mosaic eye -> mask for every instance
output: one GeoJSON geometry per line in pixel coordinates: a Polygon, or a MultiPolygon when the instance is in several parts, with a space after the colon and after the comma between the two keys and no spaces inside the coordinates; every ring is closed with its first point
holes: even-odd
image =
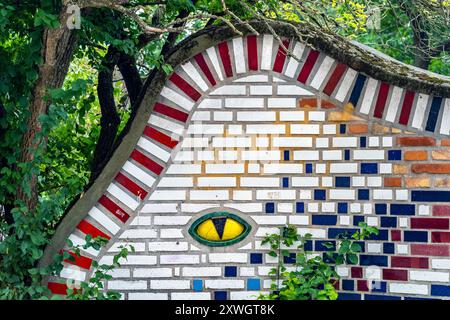
{"type": "Polygon", "coordinates": [[[238,216],[227,212],[215,212],[206,215],[196,220],[189,229],[189,234],[201,243],[210,246],[227,246],[238,242],[247,236],[251,229],[250,225],[238,216]]]}

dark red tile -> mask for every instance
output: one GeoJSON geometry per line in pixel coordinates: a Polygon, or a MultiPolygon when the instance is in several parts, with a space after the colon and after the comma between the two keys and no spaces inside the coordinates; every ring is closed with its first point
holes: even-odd
{"type": "Polygon", "coordinates": [[[391,267],[408,268],[417,268],[428,269],[429,265],[428,258],[418,257],[408,257],[392,256],[391,259],[391,267]]]}
{"type": "Polygon", "coordinates": [[[296,80],[302,83],[306,83],[307,80],[319,56],[320,52],[315,50],[311,50],[308,55],[304,64],[296,80]]]}
{"type": "Polygon", "coordinates": [[[385,280],[392,280],[407,281],[408,279],[408,272],[407,270],[397,269],[383,269],[382,272],[384,281],[385,280]]]}
{"type": "Polygon", "coordinates": [[[367,285],[367,280],[357,280],[357,291],[361,291],[365,292],[369,291],[368,284],[367,285]]]}
{"type": "Polygon", "coordinates": [[[144,130],[144,134],[148,137],[172,149],[173,148],[178,144],[178,141],[173,139],[169,136],[151,127],[146,126],[144,130]]]}
{"type": "Polygon", "coordinates": [[[434,205],[433,208],[433,215],[436,216],[450,216],[450,205],[434,205]]]}
{"type": "Polygon", "coordinates": [[[448,245],[426,244],[411,244],[411,254],[413,255],[434,256],[449,256],[450,254],[450,246],[448,245]]]}
{"type": "Polygon", "coordinates": [[[386,103],[389,92],[390,87],[388,83],[382,82],[379,89],[377,100],[375,105],[374,116],[378,118],[382,118],[386,103]]]}
{"type": "Polygon", "coordinates": [[[81,255],[78,255],[73,252],[69,251],[65,251],[67,252],[73,257],[74,261],[72,261],[68,259],[64,260],[64,262],[74,265],[75,265],[88,270],[90,269],[92,263],[92,259],[85,257],[81,255]]]}
{"type": "Polygon", "coordinates": [[[338,83],[347,69],[346,65],[341,63],[338,63],[334,70],[325,87],[323,91],[326,95],[331,96],[338,83]]]}
{"type": "Polygon", "coordinates": [[[258,70],[258,57],[257,40],[257,36],[255,35],[249,35],[247,38],[247,44],[248,62],[249,70],[256,71],[258,70]]]}
{"type": "Polygon", "coordinates": [[[156,102],[153,111],[154,111],[167,116],[171,118],[182,122],[186,122],[189,116],[187,113],[181,111],[158,102],[156,102]]]}
{"type": "Polygon", "coordinates": [[[173,73],[169,78],[170,81],[174,83],[177,87],[192,99],[192,100],[197,101],[201,96],[201,94],[185,80],[179,75],[177,73],[173,73]]]}
{"type": "Polygon", "coordinates": [[[431,234],[431,238],[432,242],[437,243],[450,243],[450,232],[432,232],[431,234]]]}
{"type": "Polygon", "coordinates": [[[145,190],[133,181],[123,174],[119,172],[115,179],[118,182],[128,190],[132,193],[137,196],[141,199],[144,199],[147,195],[148,194],[146,190],[145,190]]]}
{"type": "Polygon", "coordinates": [[[141,164],[148,169],[158,175],[162,172],[163,168],[163,167],[143,154],[139,151],[135,149],[131,154],[130,157],[141,164]]]}
{"type": "MultiPolygon", "coordinates": [[[[285,63],[286,57],[286,52],[280,44],[279,46],[275,60],[273,67],[273,71],[276,72],[281,73],[283,69],[285,63]]],[[[289,48],[289,39],[288,41],[287,39],[282,41],[284,47],[289,48]]]]}
{"type": "Polygon", "coordinates": [[[200,53],[193,57],[202,71],[203,73],[206,77],[211,85],[211,86],[215,86],[216,85],[216,81],[207,64],[202,54],[200,53]]]}
{"type": "Polygon", "coordinates": [[[391,230],[391,240],[394,241],[401,241],[401,231],[399,230],[391,230]]]}
{"type": "Polygon", "coordinates": [[[226,41],[224,41],[218,45],[220,58],[221,58],[222,63],[225,73],[226,77],[232,77],[233,75],[230,56],[229,51],[228,45],[226,41]]]}
{"type": "Polygon", "coordinates": [[[449,219],[443,218],[411,218],[411,228],[414,229],[443,229],[448,230],[449,228],[449,219]]]}
{"type": "Polygon", "coordinates": [[[98,202],[120,220],[125,223],[128,219],[129,215],[114,202],[106,196],[104,194],[99,200],[98,202]]]}
{"type": "Polygon", "coordinates": [[[400,114],[399,123],[403,125],[407,125],[410,115],[411,112],[414,99],[415,93],[411,91],[406,91],[400,114]]]}
{"type": "Polygon", "coordinates": [[[351,267],[351,277],[354,278],[362,278],[363,276],[363,271],[361,267],[351,267]]]}
{"type": "Polygon", "coordinates": [[[77,227],[79,230],[87,235],[91,235],[93,237],[91,238],[101,237],[105,238],[109,240],[110,238],[110,236],[100,230],[91,224],[86,220],[82,220],[77,226],[77,227]]]}

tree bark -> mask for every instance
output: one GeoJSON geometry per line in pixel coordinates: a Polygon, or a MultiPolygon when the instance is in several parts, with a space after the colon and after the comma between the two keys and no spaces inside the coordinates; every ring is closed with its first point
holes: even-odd
{"type": "MultiPolygon", "coordinates": [[[[32,162],[35,158],[35,151],[42,142],[45,146],[46,141],[37,138],[38,134],[41,130],[41,125],[39,121],[40,116],[47,113],[49,104],[45,97],[48,92],[48,89],[61,87],[68,71],[69,65],[72,58],[76,42],[75,34],[66,26],[66,22],[69,16],[66,12],[66,6],[63,6],[59,17],[60,25],[57,29],[44,29],[43,36],[41,54],[43,62],[38,71],[38,78],[32,90],[32,96],[29,109],[30,113],[27,123],[27,130],[22,139],[20,162],[25,163],[32,162]]],[[[36,207],[38,199],[37,184],[37,176],[32,174],[29,184],[30,194],[28,194],[20,187],[18,188],[17,199],[22,201],[25,204],[29,211],[33,211],[36,207]]]]}

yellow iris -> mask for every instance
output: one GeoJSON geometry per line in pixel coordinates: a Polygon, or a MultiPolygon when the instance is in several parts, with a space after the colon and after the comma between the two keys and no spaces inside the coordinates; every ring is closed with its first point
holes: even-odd
{"type": "Polygon", "coordinates": [[[218,218],[210,218],[204,221],[198,225],[197,230],[197,234],[202,238],[209,241],[224,241],[234,239],[240,236],[244,231],[244,227],[242,224],[231,218],[225,217],[218,218]]]}

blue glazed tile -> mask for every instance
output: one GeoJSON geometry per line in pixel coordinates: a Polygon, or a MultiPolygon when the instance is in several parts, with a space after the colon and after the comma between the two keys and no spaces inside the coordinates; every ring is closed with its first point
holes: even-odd
{"type": "Polygon", "coordinates": [[[371,294],[365,294],[365,300],[401,300],[401,297],[397,296],[378,295],[371,294]]]}
{"type": "Polygon", "coordinates": [[[262,262],[262,254],[260,253],[251,253],[250,256],[250,263],[253,264],[261,264],[262,262]]]}
{"type": "Polygon", "coordinates": [[[350,177],[335,177],[335,187],[350,187],[350,177]]]}
{"type": "Polygon", "coordinates": [[[431,285],[431,295],[434,296],[450,296],[450,286],[442,285],[431,285]]]}
{"type": "Polygon", "coordinates": [[[404,231],[404,236],[403,240],[407,242],[428,242],[428,232],[426,231],[404,231]]]}
{"type": "Polygon", "coordinates": [[[317,189],[315,190],[314,191],[314,200],[326,200],[326,190],[317,189]]]}
{"type": "Polygon", "coordinates": [[[274,213],[275,211],[275,207],[274,203],[266,203],[265,208],[266,213],[274,213]]]}
{"type": "Polygon", "coordinates": [[[215,291],[214,294],[214,300],[227,300],[228,296],[227,291],[215,291]]]}
{"type": "Polygon", "coordinates": [[[404,297],[404,300],[438,300],[436,299],[429,298],[415,297],[404,297]]]}
{"type": "Polygon", "coordinates": [[[346,291],[354,291],[354,281],[352,280],[342,280],[342,289],[346,291]]]}
{"type": "Polygon", "coordinates": [[[354,215],[353,218],[353,225],[355,226],[359,226],[357,225],[361,222],[364,222],[365,218],[364,216],[360,216],[354,215]]]}
{"type": "Polygon", "coordinates": [[[193,282],[193,290],[197,292],[203,290],[203,281],[199,279],[194,279],[193,282]]]}
{"type": "Polygon", "coordinates": [[[388,240],[389,238],[389,234],[388,230],[379,229],[379,231],[378,235],[374,234],[373,234],[368,237],[367,236],[367,240],[388,240]]]}
{"type": "Polygon", "coordinates": [[[342,214],[347,213],[348,213],[348,204],[346,203],[338,203],[338,213],[342,214]]]}
{"type": "Polygon", "coordinates": [[[378,214],[384,215],[387,214],[387,206],[386,204],[382,204],[378,203],[376,204],[375,205],[375,213],[378,214]]]}
{"type": "Polygon", "coordinates": [[[313,168],[311,163],[307,163],[305,166],[305,172],[307,173],[311,173],[313,172],[313,168]]]}
{"type": "Polygon", "coordinates": [[[283,177],[282,182],[282,184],[284,188],[288,188],[289,186],[289,178],[287,177],[283,177]]]}
{"type": "Polygon", "coordinates": [[[311,240],[306,240],[304,246],[304,250],[307,251],[312,251],[313,249],[313,241],[311,240]]]}
{"type": "Polygon", "coordinates": [[[360,294],[352,293],[339,293],[337,300],[361,300],[361,296],[360,294]]]}
{"type": "Polygon", "coordinates": [[[387,285],[385,281],[372,281],[371,286],[371,291],[373,292],[386,293],[387,289],[387,285]]]}
{"type": "Polygon", "coordinates": [[[391,204],[390,207],[390,211],[391,215],[415,215],[415,205],[405,204],[391,204]]]}
{"type": "Polygon", "coordinates": [[[247,289],[250,290],[260,290],[260,279],[252,278],[248,279],[247,280],[247,289]]]}
{"type": "Polygon", "coordinates": [[[284,155],[284,159],[285,161],[289,161],[290,159],[290,151],[288,150],[284,150],[283,155],[284,155]]]}
{"type": "Polygon", "coordinates": [[[435,96],[432,101],[429,113],[425,130],[432,132],[434,132],[439,114],[441,104],[443,99],[440,97],[435,96]]]}
{"type": "Polygon", "coordinates": [[[361,163],[361,170],[360,170],[362,174],[377,174],[378,172],[378,164],[376,163],[361,163]]]}
{"type": "Polygon", "coordinates": [[[340,134],[345,134],[346,132],[346,124],[340,124],[340,134]]]}
{"type": "Polygon", "coordinates": [[[358,189],[358,200],[369,200],[369,189],[358,189]]]}
{"type": "Polygon", "coordinates": [[[400,161],[402,159],[402,155],[401,150],[388,150],[388,160],[395,161],[400,161]]]}
{"type": "Polygon", "coordinates": [[[312,224],[315,225],[336,225],[337,221],[337,216],[335,215],[312,215],[312,224]]]}
{"type": "Polygon", "coordinates": [[[412,201],[423,202],[450,202],[450,191],[426,191],[415,190],[411,191],[411,199],[412,201]]]}
{"type": "Polygon", "coordinates": [[[367,140],[366,137],[360,137],[360,147],[362,148],[366,148],[367,144],[367,140]]]}
{"type": "Polygon", "coordinates": [[[237,275],[237,267],[235,266],[225,266],[225,277],[236,277],[237,275]]]}
{"type": "Polygon", "coordinates": [[[378,266],[382,266],[386,267],[388,264],[388,258],[387,256],[373,255],[360,255],[360,265],[365,266],[375,265],[378,266]]]}
{"type": "Polygon", "coordinates": [[[395,217],[381,217],[381,227],[388,228],[393,227],[391,228],[396,228],[397,226],[397,218],[395,217]]]}
{"type": "Polygon", "coordinates": [[[354,243],[359,244],[361,250],[359,251],[361,252],[365,252],[365,244],[367,244],[363,241],[354,241],[354,243]]]}
{"type": "Polygon", "coordinates": [[[360,97],[364,84],[366,80],[366,76],[359,74],[355,82],[352,92],[350,96],[349,101],[354,107],[356,107],[360,97]]]}
{"type": "Polygon", "coordinates": [[[329,228],[328,231],[328,238],[336,238],[338,235],[343,234],[351,235],[357,231],[359,229],[351,228],[329,228]]]}
{"type": "Polygon", "coordinates": [[[346,149],[345,151],[344,149],[344,159],[346,160],[350,160],[350,150],[346,149]]]}
{"type": "Polygon", "coordinates": [[[394,254],[395,252],[395,247],[394,243],[383,243],[383,253],[388,254],[394,254]]]}
{"type": "Polygon", "coordinates": [[[296,213],[304,213],[305,211],[305,207],[303,202],[297,202],[296,205],[296,213]]]}
{"type": "Polygon", "coordinates": [[[315,251],[332,251],[336,250],[336,243],[335,241],[325,240],[316,240],[315,243],[315,251]],[[327,244],[331,244],[332,246],[331,248],[327,248],[326,245],[327,244]]]}
{"type": "Polygon", "coordinates": [[[292,264],[296,262],[296,253],[290,253],[289,256],[283,256],[283,262],[286,264],[292,264]]]}

